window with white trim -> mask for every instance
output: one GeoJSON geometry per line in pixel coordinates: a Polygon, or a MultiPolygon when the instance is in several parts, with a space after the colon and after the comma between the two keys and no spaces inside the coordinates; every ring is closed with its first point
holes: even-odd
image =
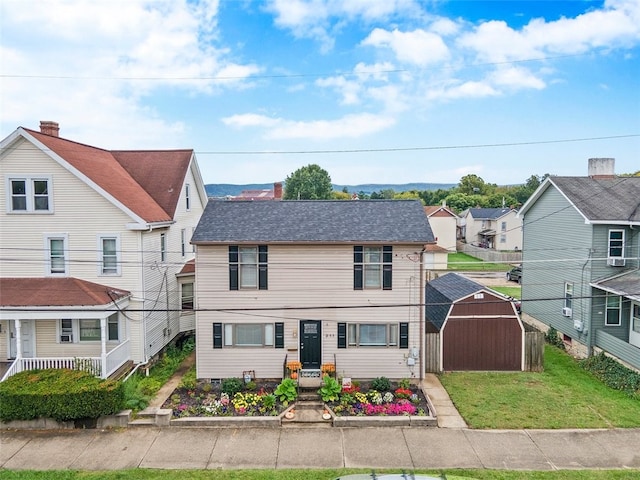
{"type": "Polygon", "coordinates": [[[240,324],[224,324],[224,346],[249,347],[274,347],[274,325],[269,323],[265,324],[257,323],[244,323],[240,324]]]}
{"type": "Polygon", "coordinates": [[[181,286],[181,310],[192,311],[194,308],[194,283],[182,283],[181,286]]]}
{"type": "Polygon", "coordinates": [[[191,197],[190,186],[189,184],[185,184],[185,201],[186,211],[190,211],[191,207],[191,197]]]}
{"type": "Polygon", "coordinates": [[[166,262],[167,252],[167,246],[166,233],[161,233],[160,236],[160,261],[162,262],[166,262]]]}
{"type": "Polygon", "coordinates": [[[625,235],[625,231],[621,229],[611,229],[608,233],[608,257],[611,258],[611,257],[622,258],[624,257],[625,235]]]}
{"type": "Polygon", "coordinates": [[[46,262],[46,275],[65,275],[68,273],[67,242],[67,234],[49,234],[45,236],[46,262]]]}
{"type": "Polygon", "coordinates": [[[564,307],[568,308],[572,308],[573,290],[573,283],[565,283],[564,307]]]}
{"type": "Polygon", "coordinates": [[[617,295],[610,293],[606,293],[606,305],[605,326],[621,326],[621,297],[617,295]]]}
{"type": "Polygon", "coordinates": [[[100,319],[79,319],[79,341],[101,341],[101,334],[100,319]]]}
{"type": "Polygon", "coordinates": [[[392,290],[392,246],[384,246],[380,247],[368,246],[354,246],[354,290],[375,289],[392,290]]]}
{"type": "Polygon", "coordinates": [[[120,275],[120,264],[119,253],[120,249],[118,236],[104,235],[99,237],[99,246],[100,256],[99,260],[100,264],[100,275],[120,275]]]}
{"type": "Polygon", "coordinates": [[[347,345],[350,347],[362,346],[387,347],[398,347],[398,323],[383,324],[373,323],[375,324],[359,323],[349,323],[347,326],[347,345]]]}
{"type": "Polygon", "coordinates": [[[264,245],[257,246],[257,247],[229,245],[229,274],[230,290],[253,289],[268,290],[268,246],[264,245]]]}
{"type": "Polygon", "coordinates": [[[120,330],[118,314],[114,313],[108,317],[107,322],[107,341],[120,341],[120,330]]]}
{"type": "MultiPolygon", "coordinates": [[[[60,343],[89,342],[101,341],[101,323],[100,319],[61,319],[59,325],[60,343]]],[[[111,342],[116,342],[120,340],[120,325],[118,313],[114,313],[107,318],[107,340],[111,342]]]]}
{"type": "Polygon", "coordinates": [[[640,334],[640,304],[636,303],[632,303],[631,316],[631,328],[633,332],[640,334]]]}
{"type": "Polygon", "coordinates": [[[23,177],[19,178],[9,178],[7,191],[9,198],[7,204],[7,208],[8,212],[19,213],[48,213],[52,212],[51,181],[49,177],[23,177]]]}

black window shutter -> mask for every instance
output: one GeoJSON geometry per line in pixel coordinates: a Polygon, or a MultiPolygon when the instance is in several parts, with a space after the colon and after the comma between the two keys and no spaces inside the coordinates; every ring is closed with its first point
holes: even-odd
{"type": "Polygon", "coordinates": [[[354,290],[363,290],[363,246],[354,246],[354,290]]]}
{"type": "Polygon", "coordinates": [[[229,280],[230,290],[239,290],[238,281],[238,246],[229,246],[229,280]]]}
{"type": "Polygon", "coordinates": [[[392,290],[392,246],[383,246],[383,290],[392,290]]]}
{"type": "Polygon", "coordinates": [[[222,323],[214,323],[213,326],[213,348],[215,349],[222,348],[223,344],[222,333],[223,332],[222,323]]]}
{"type": "Polygon", "coordinates": [[[258,281],[260,290],[268,290],[268,275],[267,252],[267,246],[263,245],[258,247],[258,263],[259,261],[258,270],[258,281]]]}
{"type": "Polygon", "coordinates": [[[282,322],[279,322],[275,323],[275,348],[284,348],[284,323],[282,322]]]}
{"type": "Polygon", "coordinates": [[[338,323],[337,325],[338,331],[337,344],[337,348],[347,348],[347,324],[345,323],[338,323]]]}
{"type": "Polygon", "coordinates": [[[400,324],[399,341],[399,348],[407,349],[408,348],[409,330],[409,324],[406,322],[401,322],[400,324]]]}

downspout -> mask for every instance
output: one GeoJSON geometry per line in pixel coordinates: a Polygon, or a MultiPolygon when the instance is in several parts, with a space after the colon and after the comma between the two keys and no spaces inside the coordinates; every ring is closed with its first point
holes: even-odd
{"type": "Polygon", "coordinates": [[[425,349],[425,329],[424,325],[425,307],[425,293],[426,273],[424,270],[424,255],[426,248],[424,245],[420,252],[419,269],[419,314],[419,326],[420,330],[419,334],[420,342],[419,369],[419,377],[420,383],[424,378],[424,358],[426,354],[425,349]]]}
{"type": "MultiPolygon", "coordinates": [[[[592,315],[593,307],[591,304],[589,315],[586,316],[586,323],[585,320],[585,310],[584,306],[585,298],[584,292],[585,284],[584,276],[586,267],[590,264],[591,259],[592,249],[588,248],[588,257],[582,268],[581,279],[581,302],[580,316],[583,327],[583,333],[586,328],[587,357],[592,357],[592,352],[593,338],[591,326],[592,326],[592,315]]],[[[589,296],[591,299],[591,294],[589,296]]]]}

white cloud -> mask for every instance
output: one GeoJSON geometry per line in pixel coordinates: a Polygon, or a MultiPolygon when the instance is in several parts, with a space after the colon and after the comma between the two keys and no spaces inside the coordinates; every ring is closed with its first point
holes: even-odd
{"type": "Polygon", "coordinates": [[[247,113],[249,114],[239,114],[224,118],[222,120],[225,124],[236,128],[253,127],[274,127],[282,123],[282,119],[273,118],[258,114],[247,113]]]}
{"type": "Polygon", "coordinates": [[[440,36],[424,30],[415,30],[411,32],[403,32],[396,29],[392,31],[376,28],[371,33],[367,38],[362,41],[362,44],[377,47],[385,47],[391,49],[394,53],[398,61],[416,65],[423,66],[444,61],[449,58],[449,51],[446,45],[440,36]]]}
{"type": "Polygon", "coordinates": [[[495,85],[507,87],[513,89],[519,89],[528,88],[540,90],[546,86],[543,80],[536,77],[527,69],[520,67],[507,67],[505,68],[500,68],[490,75],[490,79],[495,85]]]}
{"type": "Polygon", "coordinates": [[[452,100],[466,98],[480,98],[490,96],[496,96],[501,93],[486,82],[468,81],[463,83],[453,85],[442,88],[438,88],[430,89],[427,93],[427,99],[432,100],[452,100]]]}

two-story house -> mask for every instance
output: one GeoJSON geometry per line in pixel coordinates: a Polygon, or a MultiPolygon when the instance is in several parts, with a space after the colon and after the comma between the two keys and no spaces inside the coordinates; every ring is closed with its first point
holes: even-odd
{"type": "Polygon", "coordinates": [[[588,177],[548,177],[519,211],[524,223],[522,302],[526,322],[541,323],[543,327],[554,327],[578,355],[590,355],[595,349],[602,350],[640,370],[640,276],[639,272],[640,238],[640,177],[619,177],[614,174],[614,159],[589,158],[588,177]]]}
{"type": "Polygon", "coordinates": [[[197,246],[196,269],[196,349],[198,378],[217,379],[242,376],[245,371],[254,372],[256,378],[282,378],[286,361],[299,361],[302,365],[302,374],[319,375],[322,364],[334,364],[339,376],[362,378],[385,376],[392,378],[423,377],[422,350],[424,327],[423,299],[425,271],[433,261],[434,254],[427,251],[425,244],[433,244],[434,238],[421,203],[415,200],[362,200],[358,201],[283,201],[277,202],[209,201],[191,241],[197,246]]]}
{"type": "Polygon", "coordinates": [[[0,211],[2,226],[0,233],[2,293],[0,297],[0,360],[10,367],[9,375],[28,368],[72,366],[78,357],[92,364],[95,372],[104,378],[127,362],[143,363],[158,353],[182,331],[194,328],[193,311],[182,314],[181,307],[193,302],[193,275],[183,274],[179,281],[177,275],[196,254],[189,241],[207,201],[204,186],[193,150],[105,150],[59,137],[58,123],[42,121],[40,131],[20,127],[0,142],[0,211]]]}
{"type": "Polygon", "coordinates": [[[425,206],[424,209],[427,216],[436,240],[437,245],[448,251],[455,252],[457,243],[457,236],[458,216],[446,205],[446,201],[443,200],[442,205],[425,206]]]}
{"type": "Polygon", "coordinates": [[[485,248],[502,251],[514,251],[522,248],[522,225],[515,209],[506,208],[470,208],[461,213],[460,218],[461,235],[466,243],[485,248]]]}

